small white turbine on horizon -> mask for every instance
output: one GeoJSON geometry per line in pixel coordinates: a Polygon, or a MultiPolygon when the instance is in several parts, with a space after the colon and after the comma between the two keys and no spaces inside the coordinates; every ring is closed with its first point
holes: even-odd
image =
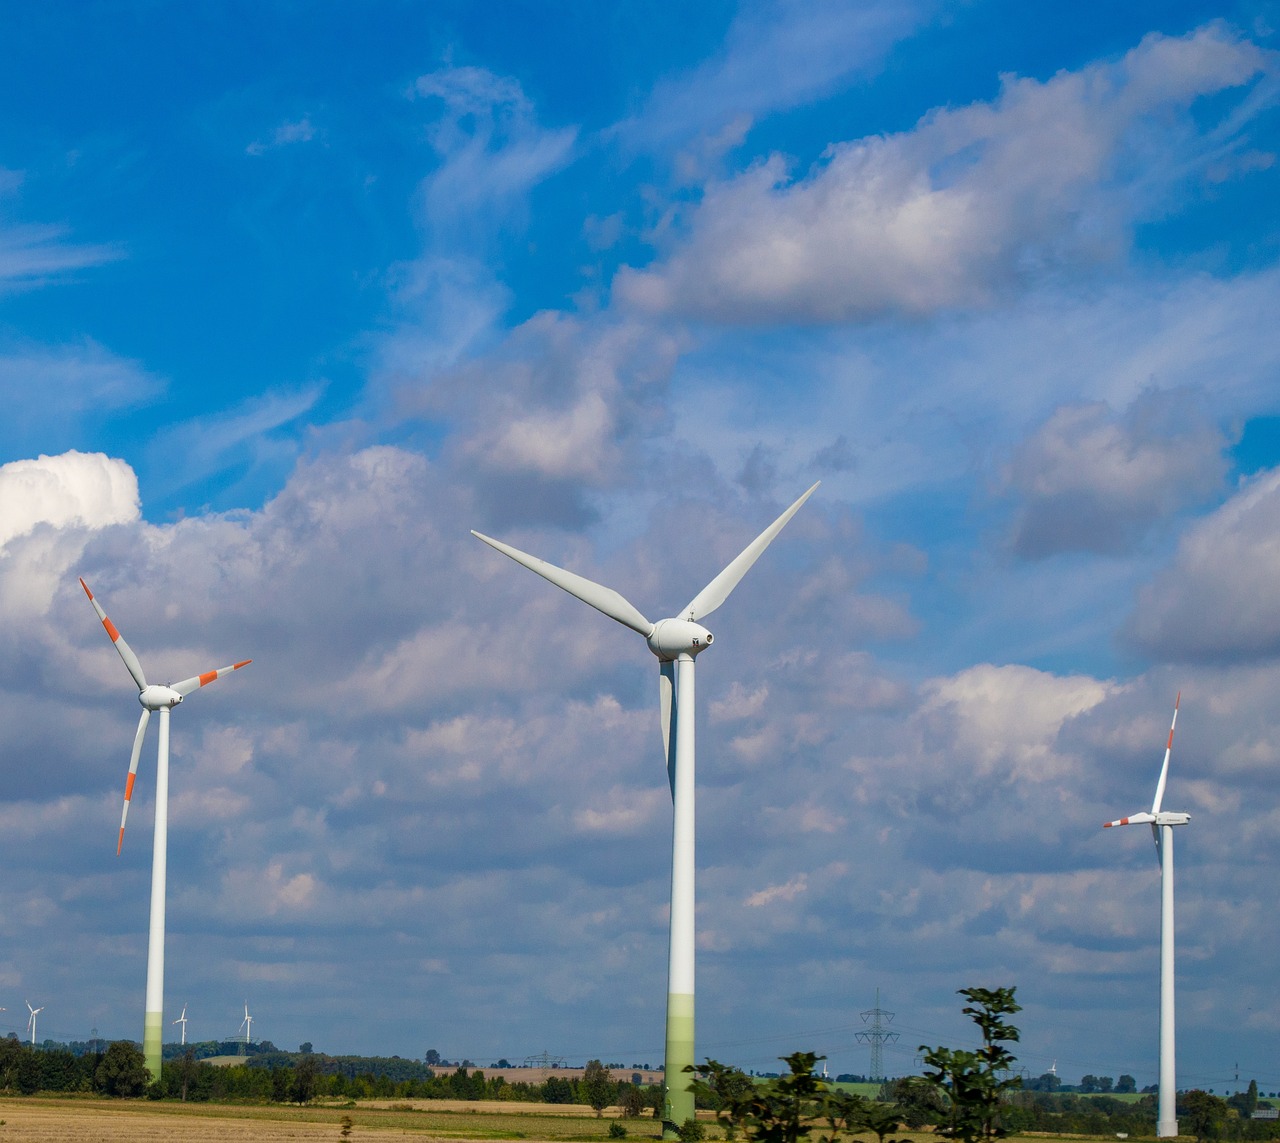
{"type": "Polygon", "coordinates": [[[251,1027],[253,1019],[249,1012],[246,999],[244,1010],[244,1018],[239,1028],[244,1030],[244,1042],[247,1047],[251,1042],[251,1027]]]}
{"type": "Polygon", "coordinates": [[[185,1046],[186,1025],[188,1021],[186,1016],[187,1006],[188,1005],[184,1004],[180,1017],[174,1020],[172,1024],[181,1024],[181,1045],[185,1046]]]}
{"type": "Polygon", "coordinates": [[[673,804],[673,831],[668,984],[664,1077],[664,1139],[676,1138],[679,1126],[694,1116],[694,1099],[684,1067],[694,1064],[695,892],[695,657],[711,645],[714,636],[697,621],[716,611],[771,542],[816,489],[816,482],[734,559],[674,617],[652,622],[618,592],[537,558],[473,530],[477,538],[643,637],[659,663],[659,698],[661,729],[673,804]]]}
{"type": "Polygon", "coordinates": [[[1104,828],[1134,824],[1150,824],[1161,869],[1160,1006],[1159,1037],[1159,1072],[1157,1114],[1157,1138],[1177,1137],[1175,1007],[1173,827],[1191,821],[1188,813],[1162,811],[1162,802],[1166,785],[1173,738],[1180,701],[1180,691],[1177,697],[1166,749],[1151,811],[1138,813],[1115,821],[1104,823],[1104,828]]]}
{"type": "Polygon", "coordinates": [[[36,1018],[38,1014],[44,1010],[45,1006],[42,1006],[33,1008],[28,1000],[26,1002],[29,1012],[28,1030],[30,1033],[30,1043],[34,1046],[36,1043],[36,1018]]]}
{"type": "Polygon", "coordinates": [[[250,659],[192,677],[171,685],[148,684],[139,660],[93,595],[84,580],[79,582],[138,688],[138,699],[143,708],[135,736],[125,790],[117,853],[121,852],[125,827],[142,746],[151,714],[159,712],[158,754],[143,1048],[146,1065],[154,1081],[160,1079],[162,1058],[164,951],[170,722],[170,713],[186,696],[221,677],[248,665],[250,659]]]}

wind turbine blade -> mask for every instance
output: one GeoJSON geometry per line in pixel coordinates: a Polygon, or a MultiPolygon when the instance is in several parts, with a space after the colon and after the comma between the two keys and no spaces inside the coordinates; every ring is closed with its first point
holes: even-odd
{"type": "Polygon", "coordinates": [[[803,494],[749,545],[706,586],[694,598],[681,613],[681,617],[690,620],[698,620],[712,613],[725,601],[746,573],[772,541],[819,485],[818,481],[803,494]]]}
{"type": "Polygon", "coordinates": [[[1154,815],[1145,812],[1141,812],[1130,816],[1103,824],[1103,828],[1108,828],[1133,824],[1140,824],[1150,822],[1154,823],[1154,815]]]}
{"type": "Polygon", "coordinates": [[[140,692],[146,688],[147,682],[140,662],[119,631],[105,613],[82,578],[80,578],[81,585],[115,647],[134,680],[140,692]]]}
{"type": "Polygon", "coordinates": [[[185,696],[210,683],[249,664],[253,660],[246,660],[187,679],[172,685],[172,689],[185,696]]]}
{"type": "Polygon", "coordinates": [[[1166,785],[1171,750],[1178,711],[1180,704],[1180,690],[1175,701],[1175,706],[1165,754],[1152,808],[1152,814],[1160,814],[1161,807],[1166,785]]]}
{"type": "Polygon", "coordinates": [[[661,730],[663,741],[663,752],[673,799],[675,795],[675,781],[674,758],[671,750],[672,712],[673,708],[672,704],[676,665],[674,661],[659,661],[659,697],[661,730]]]}
{"type": "Polygon", "coordinates": [[[125,791],[119,835],[117,855],[119,856],[122,850],[123,838],[141,751],[150,716],[150,710],[144,707],[139,721],[132,750],[125,791]]]}
{"type": "Polygon", "coordinates": [[[616,591],[530,555],[504,543],[472,530],[472,535],[584,602],[647,638],[654,631],[654,625],[633,605],[616,591]]]}

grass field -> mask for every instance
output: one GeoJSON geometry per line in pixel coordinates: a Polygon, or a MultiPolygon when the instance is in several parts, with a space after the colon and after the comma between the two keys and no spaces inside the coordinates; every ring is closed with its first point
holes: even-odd
{"type": "MultiPolygon", "coordinates": [[[[524,1140],[533,1143],[604,1143],[616,1110],[597,1120],[589,1107],[559,1104],[554,1112],[545,1104],[445,1101],[365,1101],[355,1106],[327,1104],[305,1106],[212,1104],[106,1100],[88,1098],[20,1097],[0,1099],[0,1143],[238,1143],[309,1143],[321,1140],[340,1143],[344,1117],[350,1117],[352,1141],[414,1138],[424,1140],[524,1140]]],[[[629,1140],[646,1141],[660,1137],[659,1123],[647,1118],[624,1120],[629,1140]]],[[[922,1143],[938,1143],[931,1133],[895,1133],[897,1138],[922,1143]]],[[[708,1139],[717,1140],[722,1136],[709,1113],[698,1113],[708,1121],[708,1139]]],[[[1042,1135],[1034,1143],[1046,1143],[1042,1135]]]]}

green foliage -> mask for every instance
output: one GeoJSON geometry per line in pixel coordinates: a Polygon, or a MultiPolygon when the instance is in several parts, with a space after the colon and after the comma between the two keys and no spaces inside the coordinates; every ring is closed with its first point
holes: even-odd
{"type": "Polygon", "coordinates": [[[691,1085],[696,1098],[700,1097],[716,1108],[717,1118],[745,1135],[753,1143],[796,1143],[810,1134],[814,1121],[825,1115],[828,1086],[812,1073],[819,1056],[808,1052],[796,1052],[784,1058],[790,1069],[789,1074],[744,1088],[739,1079],[740,1071],[709,1059],[701,1067],[685,1069],[699,1074],[691,1085]]]}
{"type": "Polygon", "coordinates": [[[117,1041],[110,1044],[97,1067],[95,1076],[96,1086],[106,1095],[122,1097],[135,1097],[142,1094],[151,1080],[142,1051],[129,1041],[117,1041]]]}
{"type": "Polygon", "coordinates": [[[618,1087],[617,1102],[622,1111],[623,1116],[627,1118],[638,1118],[646,1107],[644,1093],[637,1085],[630,1083],[621,1083],[618,1087]]]}
{"type": "Polygon", "coordinates": [[[706,1132],[705,1125],[694,1118],[688,1118],[677,1129],[677,1134],[682,1143],[701,1143],[705,1138],[706,1132]]]}
{"type": "Polygon", "coordinates": [[[628,1132],[626,1127],[617,1120],[613,1120],[610,1125],[608,1131],[609,1138],[614,1139],[622,1139],[627,1137],[628,1132]]]}
{"type": "Polygon", "coordinates": [[[617,1094],[617,1085],[612,1079],[610,1070],[602,1065],[601,1060],[593,1059],[586,1064],[583,1077],[578,1084],[579,1095],[596,1111],[597,1118],[601,1116],[604,1108],[611,1105],[617,1094]]]}
{"type": "Polygon", "coordinates": [[[1193,1133],[1199,1143],[1221,1138],[1231,1111],[1225,1099],[1198,1089],[1184,1093],[1179,1099],[1177,1110],[1183,1128],[1193,1133]]]}
{"type": "Polygon", "coordinates": [[[934,1070],[925,1073],[924,1080],[947,1097],[948,1105],[945,1133],[966,1143],[1003,1137],[1009,1133],[1000,1116],[1006,1093],[1019,1087],[1021,1080],[1010,1073],[1016,1057],[1003,1045],[1019,1040],[1019,1030],[1005,1021],[1005,1017],[1021,1010],[1015,999],[1016,988],[969,988],[958,991],[971,1003],[961,1010],[980,1028],[982,1044],[975,1052],[920,1045],[926,1067],[934,1070]]]}
{"type": "Polygon", "coordinates": [[[885,1099],[896,1105],[902,1122],[910,1129],[917,1130],[929,1124],[939,1123],[945,1118],[949,1102],[944,1092],[922,1076],[909,1076],[894,1081],[886,1086],[885,1099]]]}

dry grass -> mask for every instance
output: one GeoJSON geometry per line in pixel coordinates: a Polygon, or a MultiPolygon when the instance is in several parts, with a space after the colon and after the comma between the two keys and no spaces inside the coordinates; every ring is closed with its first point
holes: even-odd
{"type": "MultiPolygon", "coordinates": [[[[485,1140],[520,1140],[529,1143],[607,1143],[608,1127],[617,1111],[598,1121],[591,1109],[575,1105],[517,1104],[494,1102],[372,1100],[350,1107],[332,1102],[299,1108],[285,1105],[253,1105],[104,1100],[84,1098],[22,1097],[0,1099],[0,1143],[283,1143],[340,1142],[343,1117],[352,1120],[351,1141],[413,1139],[422,1141],[485,1140]]],[[[630,1142],[643,1143],[659,1138],[660,1126],[654,1119],[624,1120],[630,1142]]],[[[898,1137],[919,1143],[939,1143],[931,1133],[912,1132],[898,1137]]],[[[722,1137],[718,1125],[708,1122],[708,1138],[714,1143],[722,1137]]],[[[1030,1136],[1013,1137],[1008,1143],[1034,1143],[1030,1136]]]]}
{"type": "MultiPolygon", "coordinates": [[[[562,1113],[548,1111],[546,1105],[437,1101],[367,1101],[351,1107],[334,1103],[310,1106],[213,1104],[33,1097],[0,1099],[0,1141],[20,1140],[24,1143],[244,1143],[282,1143],[286,1141],[339,1140],[343,1117],[349,1117],[354,1125],[351,1140],[413,1137],[422,1140],[525,1140],[543,1143],[599,1143],[607,1138],[608,1120],[596,1120],[591,1110],[565,1105],[562,1113]]],[[[641,1141],[658,1138],[660,1125],[650,1119],[628,1122],[629,1138],[641,1141]]]]}

